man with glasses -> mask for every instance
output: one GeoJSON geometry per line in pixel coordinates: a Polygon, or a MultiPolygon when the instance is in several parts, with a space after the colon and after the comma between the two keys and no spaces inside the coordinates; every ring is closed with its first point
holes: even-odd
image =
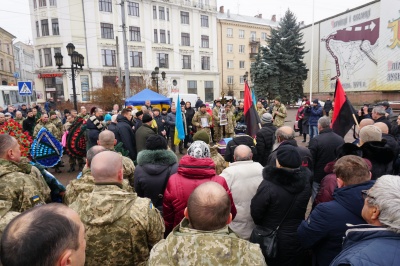
{"type": "Polygon", "coordinates": [[[364,205],[361,214],[364,219],[369,225],[363,225],[352,228],[346,231],[346,237],[343,243],[343,250],[335,259],[331,265],[400,265],[400,180],[399,176],[385,175],[378,179],[371,189],[361,191],[361,194],[364,199],[364,205]]]}
{"type": "Polygon", "coordinates": [[[347,155],[337,160],[334,166],[334,172],[337,178],[338,188],[335,190],[332,201],[319,204],[311,213],[307,220],[301,222],[297,232],[303,248],[307,249],[311,248],[313,251],[313,257],[314,265],[329,265],[334,258],[339,254],[342,248],[342,241],[347,229],[347,224],[364,224],[365,222],[361,214],[364,202],[360,192],[371,188],[374,183],[371,179],[371,174],[365,159],[352,155],[347,155]]]}

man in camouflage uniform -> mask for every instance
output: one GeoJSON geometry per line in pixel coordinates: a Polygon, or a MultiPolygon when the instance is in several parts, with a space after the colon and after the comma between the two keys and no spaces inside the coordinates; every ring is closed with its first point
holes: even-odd
{"type": "Polygon", "coordinates": [[[10,211],[10,210],[12,206],[12,203],[4,200],[0,200],[0,239],[5,228],[11,220],[21,213],[18,212],[12,211],[10,211]]]}
{"type": "Polygon", "coordinates": [[[50,111],[49,116],[50,114],[50,122],[54,124],[60,133],[60,135],[62,135],[63,129],[62,121],[61,120],[57,115],[55,111],[50,111]]]}
{"type": "Polygon", "coordinates": [[[56,139],[61,140],[61,133],[54,124],[49,121],[49,118],[47,114],[45,113],[43,114],[42,114],[41,118],[36,125],[34,129],[33,136],[35,138],[42,127],[44,127],[48,129],[48,130],[56,139]]]}
{"type": "MultiPolygon", "coordinates": [[[[82,176],[78,179],[71,180],[66,189],[63,201],[66,205],[71,205],[78,197],[82,193],[88,193],[92,192],[95,185],[95,180],[91,173],[90,169],[92,160],[94,156],[101,152],[109,150],[99,145],[96,145],[87,151],[86,164],[82,171],[82,176]]],[[[123,189],[129,192],[134,192],[133,187],[129,183],[128,179],[124,179],[122,183],[123,189]]],[[[127,172],[129,173],[133,170],[130,167],[127,172]]]]}
{"type": "Polygon", "coordinates": [[[226,105],[225,108],[226,116],[227,120],[227,124],[225,126],[225,136],[226,138],[230,138],[234,136],[236,124],[236,121],[233,113],[228,105],[226,105]]]}
{"type": "Polygon", "coordinates": [[[214,134],[213,139],[215,143],[217,143],[221,140],[222,136],[222,127],[220,124],[220,115],[221,101],[216,99],[215,106],[213,109],[213,120],[214,134]]]}
{"type": "Polygon", "coordinates": [[[93,159],[91,166],[91,171],[96,182],[92,193],[87,193],[81,194],[75,202],[69,206],[78,213],[85,226],[87,243],[86,252],[86,265],[146,265],[152,247],[163,238],[165,228],[163,220],[159,212],[153,205],[149,199],[138,197],[136,193],[128,192],[122,189],[123,172],[121,156],[115,152],[109,151],[105,151],[96,155],[93,159]]]}
{"type": "Polygon", "coordinates": [[[20,124],[22,127],[24,119],[24,118],[21,111],[17,111],[16,113],[16,117],[13,119],[20,124]]]}
{"type": "Polygon", "coordinates": [[[2,134],[0,137],[0,156],[0,199],[12,204],[9,211],[22,212],[37,205],[45,204],[44,199],[47,195],[43,195],[40,188],[39,181],[28,172],[27,172],[25,164],[20,162],[21,158],[20,147],[16,139],[6,134],[2,134]]]}
{"type": "Polygon", "coordinates": [[[234,115],[236,111],[236,107],[232,104],[232,99],[229,99],[227,102],[228,107],[229,105],[230,110],[234,115]]]}
{"type": "Polygon", "coordinates": [[[239,123],[244,124],[245,122],[244,107],[244,103],[242,102],[241,101],[237,109],[234,114],[235,114],[235,119],[237,123],[239,123]]]}
{"type": "Polygon", "coordinates": [[[256,105],[257,112],[261,120],[263,114],[267,112],[267,110],[265,109],[260,101],[258,101],[256,105]]]}
{"type": "Polygon", "coordinates": [[[206,182],[197,187],[192,193],[189,198],[187,207],[184,212],[185,217],[166,239],[157,243],[151,251],[150,257],[148,265],[154,266],[165,265],[266,265],[265,260],[258,244],[252,244],[245,240],[239,238],[228,226],[232,219],[230,211],[230,202],[228,194],[222,186],[215,182],[206,182]]]}
{"type": "Polygon", "coordinates": [[[205,104],[201,104],[199,109],[200,110],[196,112],[192,119],[192,126],[193,124],[196,128],[197,126],[197,130],[202,130],[206,132],[210,139],[211,134],[211,130],[210,129],[212,118],[210,114],[206,111],[206,106],[205,104]],[[203,127],[202,119],[207,121],[208,126],[203,127]]]}
{"type": "Polygon", "coordinates": [[[274,106],[272,111],[273,121],[273,125],[277,127],[278,128],[284,125],[285,119],[287,116],[287,112],[286,108],[281,102],[281,100],[279,96],[278,95],[275,99],[274,106]]]}

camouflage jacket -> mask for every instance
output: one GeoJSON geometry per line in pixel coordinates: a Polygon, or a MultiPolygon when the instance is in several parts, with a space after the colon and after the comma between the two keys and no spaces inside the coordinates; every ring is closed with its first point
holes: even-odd
{"type": "Polygon", "coordinates": [[[88,193],[79,197],[70,207],[78,213],[85,226],[87,246],[86,247],[86,265],[146,265],[150,252],[151,248],[163,238],[165,228],[163,220],[159,212],[152,204],[150,199],[137,197],[136,193],[128,192],[124,191],[119,184],[103,183],[105,184],[96,184],[92,193],[88,193]]]}
{"type": "Polygon", "coordinates": [[[7,201],[1,200],[0,201],[0,239],[5,228],[11,220],[21,213],[17,212],[11,211],[10,210],[12,206],[12,203],[7,201]]]}
{"type": "Polygon", "coordinates": [[[201,119],[202,118],[207,118],[209,126],[211,126],[211,123],[212,119],[210,114],[206,112],[204,114],[200,111],[197,111],[193,117],[192,120],[192,124],[197,127],[200,128],[202,124],[201,119]]]}
{"type": "Polygon", "coordinates": [[[185,218],[168,236],[165,240],[161,240],[151,251],[150,257],[148,265],[152,266],[171,265],[262,265],[266,265],[264,257],[260,249],[258,244],[254,244],[240,238],[227,226],[221,229],[213,231],[201,231],[189,228],[189,221],[185,218]]]}
{"type": "Polygon", "coordinates": [[[274,126],[279,127],[283,126],[285,121],[285,119],[287,116],[287,111],[285,106],[281,103],[279,106],[275,105],[274,106],[272,112],[273,120],[274,118],[273,124],[274,126]],[[275,114],[276,110],[279,113],[275,114]]]}
{"type": "Polygon", "coordinates": [[[54,124],[60,133],[60,135],[63,131],[63,126],[62,122],[60,118],[56,117],[55,119],[49,119],[50,122],[54,124]]]}
{"type": "MultiPolygon", "coordinates": [[[[83,170],[82,171],[82,175],[80,179],[77,179],[71,180],[66,189],[66,191],[64,195],[63,202],[68,206],[72,204],[73,202],[77,200],[78,196],[82,193],[90,193],[92,192],[95,185],[95,180],[91,173],[90,169],[85,166],[83,170]]],[[[125,191],[134,193],[134,191],[133,187],[131,187],[128,181],[124,179],[122,183],[122,186],[125,191]]]]}
{"type": "Polygon", "coordinates": [[[44,197],[40,188],[39,181],[35,178],[25,169],[19,165],[19,164],[2,159],[0,159],[0,199],[11,203],[10,211],[22,212],[31,208],[37,205],[45,204],[44,197]]]}
{"type": "Polygon", "coordinates": [[[30,163],[29,159],[25,157],[21,157],[21,161],[17,164],[18,166],[22,171],[22,172],[27,173],[34,177],[37,182],[38,187],[43,197],[43,199],[46,203],[50,203],[51,202],[51,198],[50,193],[51,195],[51,190],[42,174],[38,168],[31,164],[30,163]]]}
{"type": "Polygon", "coordinates": [[[235,132],[236,122],[234,115],[230,110],[226,115],[227,117],[227,125],[225,125],[225,133],[227,133],[231,134],[235,132]]]}
{"type": "Polygon", "coordinates": [[[19,118],[14,118],[14,120],[22,126],[23,125],[23,121],[26,119],[22,118],[18,119],[19,118]]]}
{"type": "Polygon", "coordinates": [[[263,114],[268,112],[266,110],[264,107],[260,107],[262,108],[258,108],[257,111],[258,114],[261,120],[263,114]]]}
{"type": "Polygon", "coordinates": [[[39,121],[36,125],[34,129],[33,137],[36,137],[41,128],[43,127],[47,128],[50,133],[57,139],[60,140],[61,138],[61,133],[53,123],[49,122],[48,121],[45,125],[40,119],[39,121]]]}
{"type": "Polygon", "coordinates": [[[216,169],[216,174],[219,175],[223,172],[222,171],[226,168],[226,161],[225,161],[223,156],[218,152],[218,147],[216,146],[211,147],[210,145],[211,159],[214,161],[216,169]]]}
{"type": "Polygon", "coordinates": [[[215,126],[220,126],[220,118],[219,114],[220,112],[220,108],[219,108],[216,106],[215,106],[212,111],[213,124],[215,126]]]}

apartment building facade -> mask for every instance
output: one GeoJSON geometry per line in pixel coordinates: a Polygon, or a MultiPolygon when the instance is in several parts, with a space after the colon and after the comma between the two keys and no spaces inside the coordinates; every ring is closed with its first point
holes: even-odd
{"type": "MultiPolygon", "coordinates": [[[[141,88],[153,86],[151,72],[157,67],[167,75],[164,81],[159,74],[159,91],[166,95],[170,93],[195,93],[204,98],[213,99],[219,90],[219,77],[217,59],[216,0],[199,0],[195,1],[183,0],[146,0],[136,1],[124,1],[125,27],[127,41],[131,96],[141,88]]],[[[123,80],[124,58],[121,12],[121,1],[105,0],[71,0],[67,3],[54,0],[30,0],[32,27],[34,37],[35,59],[37,65],[35,85],[39,100],[45,101],[51,97],[61,100],[72,99],[72,84],[69,71],[58,71],[54,58],[55,53],[60,52],[64,57],[64,66],[70,66],[70,59],[67,55],[66,44],[73,43],[76,51],[85,57],[84,66],[76,78],[76,88],[78,101],[90,101],[90,91],[109,85],[115,86],[123,80]]]]}
{"type": "Polygon", "coordinates": [[[34,50],[33,45],[26,44],[21,41],[14,43],[13,47],[14,51],[14,57],[15,71],[17,74],[17,79],[20,81],[35,81],[35,63],[34,50]]]}
{"type": "Polygon", "coordinates": [[[1,85],[5,85],[14,86],[16,85],[16,79],[14,76],[15,72],[14,57],[13,45],[13,41],[16,37],[4,29],[0,27],[0,77],[1,85]]]}
{"type": "MultiPolygon", "coordinates": [[[[244,99],[244,76],[246,71],[250,74],[251,63],[255,60],[260,45],[266,45],[267,38],[270,34],[272,28],[277,27],[276,16],[272,16],[271,20],[262,18],[262,14],[259,14],[254,17],[236,14],[231,14],[229,10],[225,11],[223,6],[221,6],[218,15],[218,60],[220,75],[220,87],[222,92],[227,95],[240,99],[244,99]]],[[[252,85],[250,79],[248,84],[252,85]]]]}

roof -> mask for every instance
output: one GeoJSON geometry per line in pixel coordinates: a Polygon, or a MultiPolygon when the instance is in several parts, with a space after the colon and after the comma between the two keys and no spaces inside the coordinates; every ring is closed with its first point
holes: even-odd
{"type": "Polygon", "coordinates": [[[0,27],[0,32],[1,30],[4,34],[8,35],[8,37],[12,38],[10,39],[14,39],[17,37],[15,36],[6,30],[4,28],[0,27]]]}
{"type": "Polygon", "coordinates": [[[265,19],[256,17],[243,15],[237,14],[233,14],[228,11],[229,12],[223,13],[218,12],[217,17],[218,19],[223,20],[227,20],[237,22],[241,22],[253,24],[269,26],[273,27],[277,27],[279,23],[273,21],[269,19],[265,19]]]}
{"type": "Polygon", "coordinates": [[[145,100],[150,100],[152,105],[153,104],[159,104],[163,103],[166,104],[170,104],[170,99],[149,89],[146,88],[140,92],[130,97],[125,100],[125,104],[126,106],[131,105],[136,106],[141,105],[145,105],[145,100]]]}

